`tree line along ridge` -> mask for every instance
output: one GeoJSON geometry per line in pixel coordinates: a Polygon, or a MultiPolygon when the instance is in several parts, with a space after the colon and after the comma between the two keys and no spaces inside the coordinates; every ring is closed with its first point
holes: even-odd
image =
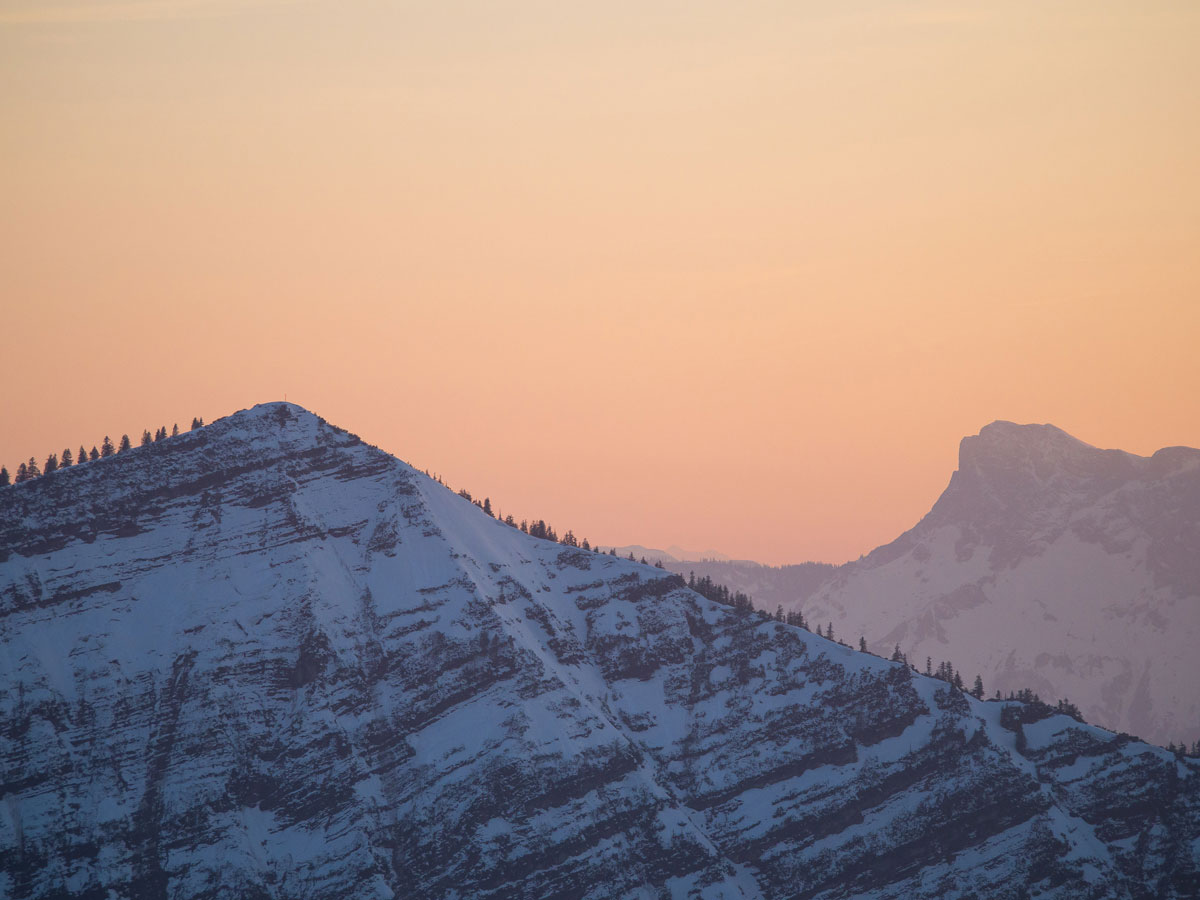
{"type": "MultiPolygon", "coordinates": [[[[132,449],[133,444],[128,434],[124,434],[116,446],[107,434],[98,448],[94,444],[89,452],[81,443],[76,456],[68,446],[60,455],[52,452],[48,456],[43,466],[39,467],[34,456],[19,465],[13,477],[4,465],[0,465],[0,488],[14,483],[18,484],[51,474],[55,471],[114,455],[132,449]]],[[[158,428],[153,434],[148,430],[144,430],[139,445],[144,446],[176,436],[181,432],[176,423],[169,433],[165,425],[158,428]]],[[[203,418],[193,417],[190,431],[204,426],[203,418]]]]}

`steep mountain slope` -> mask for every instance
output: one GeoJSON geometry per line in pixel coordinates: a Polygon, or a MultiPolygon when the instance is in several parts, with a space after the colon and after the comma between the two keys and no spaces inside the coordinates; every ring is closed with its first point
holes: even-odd
{"type": "Polygon", "coordinates": [[[1200,450],[1169,447],[1148,458],[1092,447],[1051,426],[996,422],[961,443],[959,467],[945,492],[922,522],[892,543],[842,567],[799,604],[812,622],[834,622],[839,634],[852,639],[863,633],[874,651],[889,653],[897,642],[915,663],[951,658],[969,680],[980,672],[989,690],[1011,691],[1025,686],[1055,698],[1070,697],[1090,720],[1158,742],[1200,740],[1200,518],[1200,450]]]}
{"type": "Polygon", "coordinates": [[[405,465],[294,406],[271,403],[160,443],[0,491],[0,895],[7,897],[845,897],[1187,897],[1200,890],[1200,769],[1161,750],[1056,716],[1033,722],[1020,704],[979,703],[903,667],[704,600],[662,571],[537,540],[501,524],[405,465]]]}

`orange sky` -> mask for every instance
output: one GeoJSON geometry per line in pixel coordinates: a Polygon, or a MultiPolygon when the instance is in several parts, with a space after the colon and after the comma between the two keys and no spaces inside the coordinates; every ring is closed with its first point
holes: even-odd
{"type": "Polygon", "coordinates": [[[12,472],[20,460],[201,415],[209,420],[263,400],[288,398],[519,516],[538,516],[597,541],[711,549],[764,561],[845,560],[892,538],[926,512],[954,470],[958,440],[995,418],[1055,423],[1090,443],[1141,452],[1200,440],[1200,3],[1171,2],[612,2],[296,2],[256,0],[0,0],[0,459],[12,472]]]}

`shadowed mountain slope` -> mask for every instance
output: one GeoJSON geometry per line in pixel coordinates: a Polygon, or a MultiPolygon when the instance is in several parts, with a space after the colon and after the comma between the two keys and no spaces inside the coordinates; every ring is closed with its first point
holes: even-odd
{"type": "Polygon", "coordinates": [[[704,600],[664,571],[535,539],[502,524],[406,465],[293,405],[267,404],[161,442],[0,491],[0,895],[8,897],[846,897],[1183,897],[1197,894],[1200,770],[1155,748],[1019,704],[981,703],[906,668],[704,600]]]}

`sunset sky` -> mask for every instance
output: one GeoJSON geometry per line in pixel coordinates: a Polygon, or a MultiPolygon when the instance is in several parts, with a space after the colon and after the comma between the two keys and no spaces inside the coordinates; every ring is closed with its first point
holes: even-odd
{"type": "Polygon", "coordinates": [[[711,549],[766,562],[845,561],[895,537],[927,511],[955,469],[958,441],[994,419],[1054,423],[1092,444],[1147,454],[1166,444],[1200,445],[1200,8],[1195,0],[932,2],[660,2],[285,2],[281,0],[0,0],[0,460],[12,472],[21,460],[201,416],[208,420],[283,395],[519,517],[540,517],[598,542],[711,549]]]}

